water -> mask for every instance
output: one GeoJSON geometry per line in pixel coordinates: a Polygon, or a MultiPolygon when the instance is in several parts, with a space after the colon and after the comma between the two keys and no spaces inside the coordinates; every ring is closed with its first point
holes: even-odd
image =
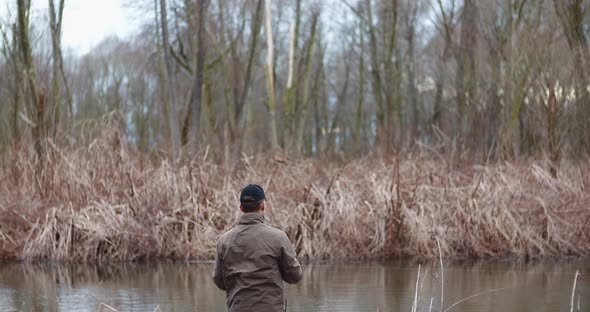
{"type": "MultiPolygon", "coordinates": [[[[224,293],[216,288],[209,277],[213,264],[185,264],[167,263],[131,265],[93,266],[78,265],[74,266],[18,264],[0,264],[0,311],[29,311],[33,312],[74,311],[99,311],[102,303],[122,311],[153,311],[159,306],[162,311],[226,311],[224,293]]],[[[530,262],[513,261],[499,262],[445,262],[444,279],[444,305],[446,309],[459,300],[484,291],[502,288],[467,300],[455,306],[451,311],[463,312],[509,311],[569,311],[573,282],[576,269],[581,271],[575,298],[575,312],[579,301],[580,311],[590,311],[590,261],[530,262]]],[[[288,302],[288,311],[410,311],[415,292],[418,264],[413,262],[400,261],[384,264],[359,264],[343,265],[329,264],[304,266],[304,278],[300,284],[286,287],[288,302]]],[[[419,287],[418,311],[429,311],[432,300],[432,311],[440,311],[440,276],[437,261],[422,265],[419,287]]]]}

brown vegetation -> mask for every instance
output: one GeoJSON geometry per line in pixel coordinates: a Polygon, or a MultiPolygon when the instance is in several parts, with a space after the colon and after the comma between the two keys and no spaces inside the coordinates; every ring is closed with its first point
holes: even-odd
{"type": "Polygon", "coordinates": [[[136,260],[154,258],[211,259],[218,236],[234,225],[239,214],[237,197],[240,187],[249,182],[257,182],[265,187],[269,196],[267,221],[286,231],[296,246],[301,257],[313,259],[374,258],[403,255],[433,258],[438,257],[437,236],[444,257],[545,257],[590,254],[590,194],[588,190],[590,164],[586,161],[575,164],[562,160],[558,177],[553,179],[544,160],[483,166],[467,165],[455,170],[439,155],[425,151],[395,159],[368,158],[340,163],[323,160],[285,160],[278,157],[245,157],[233,167],[216,164],[208,160],[206,152],[174,164],[155,156],[151,157],[139,153],[120,142],[118,135],[109,134],[78,148],[62,149],[48,141],[44,168],[39,170],[32,145],[14,149],[5,156],[11,159],[0,173],[0,256],[30,260],[48,259],[70,261],[136,260]]]}

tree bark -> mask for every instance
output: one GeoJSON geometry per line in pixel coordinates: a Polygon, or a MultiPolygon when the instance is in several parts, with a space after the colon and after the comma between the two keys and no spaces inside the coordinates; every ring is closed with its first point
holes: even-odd
{"type": "Polygon", "coordinates": [[[401,133],[396,129],[399,125],[399,120],[397,126],[395,123],[396,113],[399,113],[401,100],[401,74],[399,70],[400,59],[396,55],[399,55],[398,36],[399,4],[397,0],[391,0],[391,6],[392,16],[391,23],[384,23],[384,25],[390,25],[390,28],[384,27],[384,33],[389,33],[387,53],[385,63],[385,70],[386,80],[390,80],[385,86],[386,116],[385,126],[387,134],[387,142],[386,146],[389,151],[393,150],[396,145],[396,133],[401,133]],[[395,64],[393,60],[395,58],[395,64]]]}
{"type": "Polygon", "coordinates": [[[555,94],[555,82],[551,79],[547,81],[547,87],[549,90],[549,96],[547,102],[547,124],[548,146],[550,162],[550,171],[551,175],[555,178],[557,177],[558,163],[559,159],[559,152],[558,148],[557,135],[558,111],[557,102],[555,94]]]}
{"type": "Polygon", "coordinates": [[[22,92],[23,80],[21,66],[18,55],[19,51],[20,51],[18,39],[18,29],[16,24],[13,24],[11,29],[12,35],[11,41],[9,41],[7,34],[0,24],[0,31],[2,35],[4,48],[3,53],[6,60],[10,60],[10,65],[13,78],[13,86],[12,90],[13,94],[13,101],[12,114],[10,122],[12,140],[14,144],[20,140],[20,133],[18,120],[19,118],[19,112],[22,106],[23,97],[22,92]]]}
{"type": "Polygon", "coordinates": [[[455,3],[454,0],[451,1],[451,8],[448,15],[443,6],[442,0],[437,0],[439,9],[440,9],[443,29],[442,33],[444,38],[444,46],[442,54],[441,54],[438,62],[436,88],[434,103],[434,111],[431,120],[431,124],[439,129],[442,129],[442,123],[441,123],[443,111],[442,106],[443,98],[443,94],[445,83],[446,65],[451,55],[451,52],[453,48],[453,42],[452,35],[454,31],[455,3]]]}
{"type": "Polygon", "coordinates": [[[385,139],[386,134],[385,121],[385,116],[382,93],[382,84],[380,72],[380,63],[378,57],[378,47],[377,40],[373,23],[371,0],[366,0],[367,14],[367,19],[369,30],[369,42],[371,65],[372,89],[374,99],[377,105],[377,126],[376,143],[378,147],[382,148],[386,144],[385,139]]]}
{"type": "Polygon", "coordinates": [[[197,56],[195,73],[195,77],[192,94],[193,94],[192,103],[192,119],[190,135],[190,141],[193,142],[193,147],[197,147],[199,125],[201,114],[201,108],[203,84],[203,74],[204,66],[206,59],[205,37],[205,16],[208,4],[208,0],[198,0],[198,11],[197,22],[198,26],[197,35],[197,56]]]}
{"type": "Polygon", "coordinates": [[[53,123],[52,136],[55,137],[56,133],[60,126],[61,108],[62,103],[61,94],[61,70],[62,66],[61,63],[62,60],[61,55],[61,38],[64,4],[64,0],[60,0],[58,10],[56,13],[54,2],[53,0],[49,0],[49,8],[50,26],[52,42],[52,66],[53,70],[52,83],[52,118],[50,119],[53,123]]]}
{"type": "Polygon", "coordinates": [[[162,145],[170,136],[170,125],[168,125],[169,117],[169,100],[166,82],[166,69],[163,58],[162,52],[160,19],[158,9],[159,7],[158,0],[154,0],[154,8],[155,16],[154,16],[156,36],[156,46],[157,50],[156,54],[157,58],[157,67],[159,82],[158,84],[160,96],[163,102],[160,108],[158,116],[161,130],[158,134],[158,140],[162,145]]]}
{"type": "MultiPolygon", "coordinates": [[[[236,119],[239,124],[243,125],[245,120],[241,117],[244,110],[250,87],[251,79],[254,63],[254,58],[256,53],[258,42],[258,38],[262,24],[263,10],[263,0],[258,0],[257,2],[256,9],[254,14],[254,18],[251,25],[250,38],[248,53],[248,58],[244,80],[244,86],[241,93],[236,106],[236,119]]],[[[241,125],[237,127],[242,128],[241,125]]]]}
{"type": "Polygon", "coordinates": [[[456,82],[457,102],[456,133],[459,139],[461,148],[468,130],[467,127],[468,116],[467,105],[471,102],[475,95],[475,54],[477,38],[477,8],[474,0],[465,0],[463,11],[463,20],[461,28],[460,44],[457,56],[457,71],[456,82]]]}
{"type": "Polygon", "coordinates": [[[585,32],[585,12],[583,6],[583,0],[553,0],[554,8],[561,22],[563,30],[569,46],[574,55],[576,82],[576,87],[575,126],[575,134],[579,140],[577,145],[583,148],[590,154],[590,126],[588,121],[590,118],[590,94],[587,89],[590,84],[589,72],[590,60],[590,50],[588,46],[588,39],[585,32]]]}
{"type": "Polygon", "coordinates": [[[268,100],[268,105],[270,118],[269,119],[271,149],[274,150],[278,149],[278,141],[276,120],[275,103],[274,69],[273,60],[274,60],[273,55],[274,51],[273,42],[271,12],[271,0],[266,0],[266,21],[265,26],[267,41],[267,60],[268,100]]]}
{"type": "Polygon", "coordinates": [[[295,126],[295,116],[297,108],[298,85],[299,87],[298,79],[293,79],[293,77],[298,77],[299,71],[299,67],[293,64],[299,64],[299,32],[301,20],[301,0],[296,0],[295,16],[291,26],[290,33],[289,65],[289,69],[287,87],[285,94],[284,115],[285,128],[284,135],[284,145],[290,147],[294,145],[295,133],[294,124],[295,126]]]}
{"type": "Polygon", "coordinates": [[[408,75],[408,97],[410,106],[411,114],[410,141],[410,146],[412,146],[418,138],[419,134],[419,126],[418,122],[419,118],[418,102],[417,97],[418,95],[415,80],[415,67],[414,44],[415,31],[418,5],[414,4],[412,11],[408,17],[407,31],[406,38],[408,45],[408,61],[406,62],[408,75]]]}
{"type": "Polygon", "coordinates": [[[343,112],[346,106],[348,90],[349,83],[350,77],[350,66],[348,63],[345,67],[344,82],[342,88],[340,92],[337,96],[337,104],[336,111],[330,125],[329,132],[329,139],[325,149],[326,153],[331,151],[335,153],[337,145],[336,142],[337,135],[343,131],[344,127],[339,127],[342,112],[343,112]]]}
{"type": "Polygon", "coordinates": [[[355,129],[354,133],[355,145],[355,152],[358,156],[361,154],[362,122],[363,113],[364,95],[365,74],[364,53],[364,34],[363,23],[362,19],[359,23],[360,48],[359,59],[359,91],[356,110],[355,119],[355,129]]]}
{"type": "Polygon", "coordinates": [[[305,57],[306,64],[305,71],[305,75],[303,88],[303,97],[301,105],[301,109],[302,110],[298,111],[297,124],[296,148],[295,149],[297,153],[301,153],[303,146],[303,141],[304,129],[307,117],[307,108],[309,100],[311,77],[311,70],[313,66],[312,55],[313,57],[313,49],[315,41],[317,21],[318,21],[319,13],[315,13],[312,17],[311,26],[311,33],[305,57]]]}
{"type": "Polygon", "coordinates": [[[25,3],[25,0],[17,0],[18,14],[18,26],[20,49],[22,56],[25,72],[28,84],[32,110],[31,111],[35,112],[34,119],[35,124],[32,130],[35,150],[38,158],[42,160],[44,151],[42,146],[44,123],[44,97],[38,93],[36,77],[32,56],[28,32],[30,7],[30,2],[25,3]]]}
{"type": "Polygon", "coordinates": [[[161,18],[160,16],[163,55],[166,67],[164,78],[168,88],[169,114],[169,120],[171,135],[171,157],[175,160],[179,157],[180,139],[179,127],[176,103],[176,76],[174,70],[174,64],[170,52],[166,0],[160,0],[160,8],[161,18]]]}

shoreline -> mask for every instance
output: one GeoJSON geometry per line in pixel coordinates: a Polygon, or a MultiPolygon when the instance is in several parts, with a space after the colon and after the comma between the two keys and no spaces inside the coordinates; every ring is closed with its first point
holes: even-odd
{"type": "MultiPolygon", "coordinates": [[[[171,259],[151,259],[139,261],[113,261],[93,262],[71,261],[47,260],[13,259],[6,259],[4,258],[0,260],[0,266],[15,265],[50,266],[112,267],[123,266],[186,265],[214,265],[214,260],[193,260],[171,259]]],[[[403,257],[401,258],[377,259],[334,259],[324,260],[300,261],[302,266],[329,266],[390,267],[391,264],[405,264],[403,265],[393,267],[405,267],[406,264],[415,266],[432,264],[437,268],[439,259],[421,259],[414,257],[403,257]]],[[[564,257],[525,258],[521,257],[485,258],[449,258],[443,259],[445,265],[471,264],[480,263],[494,263],[529,264],[533,265],[538,264],[549,264],[572,263],[577,262],[590,263],[590,256],[568,256],[564,257]]]]}

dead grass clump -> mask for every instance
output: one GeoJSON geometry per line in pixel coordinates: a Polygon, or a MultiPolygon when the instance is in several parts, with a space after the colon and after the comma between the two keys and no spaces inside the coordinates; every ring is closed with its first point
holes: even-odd
{"type": "Polygon", "coordinates": [[[134,260],[149,258],[209,259],[213,256],[217,237],[235,224],[239,214],[237,198],[241,186],[251,182],[260,183],[268,192],[269,206],[266,216],[270,223],[286,231],[294,242],[300,256],[313,259],[342,258],[370,258],[404,255],[438,258],[437,236],[444,257],[546,257],[590,254],[590,194],[587,190],[589,163],[563,163],[558,177],[553,179],[545,162],[522,164],[505,163],[486,166],[473,166],[452,170],[441,161],[430,157],[409,157],[391,162],[373,158],[334,164],[320,160],[293,160],[286,163],[262,158],[244,158],[232,168],[215,164],[199,157],[176,164],[130,150],[112,132],[82,147],[62,149],[48,141],[45,161],[40,165],[30,147],[11,150],[13,163],[0,171],[0,256],[27,259],[48,259],[73,261],[134,260]]]}

